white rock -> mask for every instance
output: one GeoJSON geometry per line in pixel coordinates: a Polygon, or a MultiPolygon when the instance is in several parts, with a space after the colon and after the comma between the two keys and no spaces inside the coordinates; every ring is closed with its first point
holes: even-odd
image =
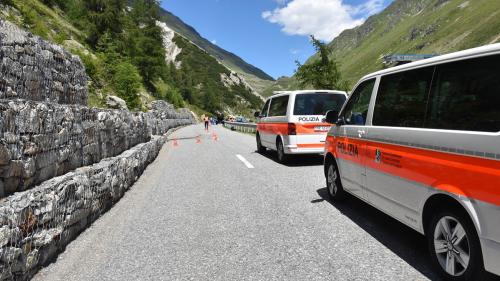
{"type": "Polygon", "coordinates": [[[127,107],[126,102],[122,99],[116,96],[110,95],[109,94],[106,98],[106,105],[111,108],[116,109],[127,109],[127,107]]]}
{"type": "Polygon", "coordinates": [[[181,65],[181,61],[177,62],[176,59],[178,55],[182,52],[182,49],[177,46],[173,41],[173,39],[175,36],[175,32],[171,29],[163,22],[157,21],[157,26],[159,26],[163,31],[163,45],[164,45],[166,61],[169,63],[174,63],[175,67],[179,69],[181,65]]]}

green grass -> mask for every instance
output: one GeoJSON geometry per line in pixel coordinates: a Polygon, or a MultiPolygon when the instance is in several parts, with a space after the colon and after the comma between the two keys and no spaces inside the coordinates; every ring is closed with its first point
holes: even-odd
{"type": "Polygon", "coordinates": [[[21,13],[22,17],[21,21],[15,21],[15,23],[21,25],[29,30],[33,33],[43,38],[57,43],[61,43],[70,38],[74,38],[79,41],[83,40],[84,34],[79,30],[70,24],[61,11],[57,9],[52,9],[37,0],[13,0],[12,2],[17,10],[21,13]]]}

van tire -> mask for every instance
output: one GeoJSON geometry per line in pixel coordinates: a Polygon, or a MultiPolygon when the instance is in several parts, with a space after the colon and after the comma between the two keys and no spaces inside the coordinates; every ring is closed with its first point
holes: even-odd
{"type": "Polygon", "coordinates": [[[256,142],[257,148],[257,152],[261,154],[265,153],[267,149],[262,145],[260,135],[258,132],[256,135],[256,142]]]}
{"type": "Polygon", "coordinates": [[[477,280],[481,280],[485,273],[482,256],[481,248],[478,235],[476,231],[473,223],[465,211],[453,208],[439,212],[431,218],[426,234],[430,256],[434,267],[444,280],[456,281],[477,280]],[[465,235],[457,244],[457,235],[453,234],[460,226],[465,235]],[[469,256],[466,268],[461,264],[467,255],[469,256]],[[449,261],[454,266],[447,269],[446,267],[449,261]],[[441,250],[436,250],[437,245],[442,245],[441,250]],[[454,270],[455,274],[449,272],[454,270]],[[444,236],[448,233],[447,238],[444,236]],[[437,251],[445,251],[440,253],[437,251]]]}
{"type": "Polygon", "coordinates": [[[332,201],[341,201],[345,199],[345,192],[342,186],[339,172],[337,167],[335,163],[331,161],[326,165],[326,183],[328,198],[332,201]]]}
{"type": "Polygon", "coordinates": [[[284,150],[284,146],[282,141],[280,140],[282,139],[278,139],[277,142],[276,147],[277,145],[277,158],[279,163],[284,164],[288,161],[288,155],[285,154],[284,150]]]}

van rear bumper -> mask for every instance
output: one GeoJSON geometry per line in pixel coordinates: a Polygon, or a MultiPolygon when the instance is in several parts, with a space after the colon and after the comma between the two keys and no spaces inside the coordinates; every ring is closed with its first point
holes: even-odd
{"type": "Polygon", "coordinates": [[[322,154],[324,153],[326,137],[326,133],[322,134],[303,134],[288,136],[284,137],[284,146],[286,154],[322,154]]]}
{"type": "Polygon", "coordinates": [[[324,144],[316,144],[312,145],[285,145],[285,153],[288,154],[324,154],[324,150],[325,150],[324,144]]]}
{"type": "Polygon", "coordinates": [[[482,248],[484,264],[486,271],[494,274],[500,276],[500,243],[489,239],[480,238],[482,248]]]}

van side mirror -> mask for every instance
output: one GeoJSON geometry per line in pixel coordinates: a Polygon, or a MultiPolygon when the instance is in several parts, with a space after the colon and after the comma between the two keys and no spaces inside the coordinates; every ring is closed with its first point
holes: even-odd
{"type": "Polygon", "coordinates": [[[261,117],[260,116],[260,112],[258,111],[254,113],[254,117],[257,118],[261,117]]]}
{"type": "Polygon", "coordinates": [[[333,110],[327,111],[325,121],[328,123],[332,124],[336,124],[339,118],[338,115],[339,115],[339,111],[333,110]]]}

